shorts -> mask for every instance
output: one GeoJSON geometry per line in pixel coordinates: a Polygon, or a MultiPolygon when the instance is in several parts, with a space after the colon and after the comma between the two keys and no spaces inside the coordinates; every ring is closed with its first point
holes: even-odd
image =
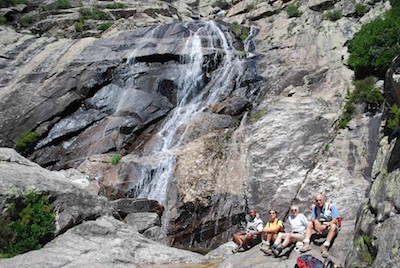
{"type": "Polygon", "coordinates": [[[292,236],[296,237],[297,241],[303,241],[306,237],[305,238],[305,233],[293,233],[292,236]]]}

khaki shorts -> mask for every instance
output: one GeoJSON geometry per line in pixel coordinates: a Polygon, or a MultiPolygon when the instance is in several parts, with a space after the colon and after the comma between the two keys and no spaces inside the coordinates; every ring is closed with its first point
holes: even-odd
{"type": "Polygon", "coordinates": [[[296,237],[297,241],[303,241],[305,238],[305,234],[303,233],[293,233],[292,236],[296,237]]]}

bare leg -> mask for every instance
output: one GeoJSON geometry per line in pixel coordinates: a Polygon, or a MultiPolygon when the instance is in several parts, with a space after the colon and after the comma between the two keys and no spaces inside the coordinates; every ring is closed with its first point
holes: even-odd
{"type": "Polygon", "coordinates": [[[309,241],[311,237],[312,233],[313,228],[314,230],[314,226],[313,222],[309,221],[307,224],[306,234],[306,238],[305,239],[309,241]]]}
{"type": "Polygon", "coordinates": [[[338,230],[336,224],[331,224],[330,227],[329,232],[327,236],[326,241],[329,241],[327,242],[331,243],[335,235],[337,234],[338,230]]]}

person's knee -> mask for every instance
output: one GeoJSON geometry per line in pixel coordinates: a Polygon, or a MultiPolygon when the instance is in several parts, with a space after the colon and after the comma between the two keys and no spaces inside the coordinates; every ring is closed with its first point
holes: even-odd
{"type": "Polygon", "coordinates": [[[307,229],[313,229],[314,227],[314,225],[312,221],[309,221],[307,224],[307,229]]]}

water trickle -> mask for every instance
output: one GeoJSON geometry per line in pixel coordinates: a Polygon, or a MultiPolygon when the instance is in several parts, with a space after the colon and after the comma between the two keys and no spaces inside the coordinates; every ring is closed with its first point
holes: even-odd
{"type": "MultiPolygon", "coordinates": [[[[180,74],[174,82],[178,85],[176,106],[167,117],[157,134],[153,137],[152,146],[144,150],[144,156],[159,159],[158,164],[150,168],[143,169],[141,178],[137,180],[128,193],[129,197],[143,197],[156,199],[166,207],[168,213],[167,194],[169,182],[173,175],[175,163],[174,149],[184,144],[186,135],[191,121],[195,116],[203,112],[208,107],[228,97],[238,86],[240,77],[243,71],[242,59],[235,55],[233,45],[233,37],[222,30],[214,21],[184,24],[188,35],[179,53],[180,57],[180,74]]],[[[150,33],[155,34],[156,30],[150,33]]],[[[134,61],[131,57],[130,62],[134,61]]]]}

